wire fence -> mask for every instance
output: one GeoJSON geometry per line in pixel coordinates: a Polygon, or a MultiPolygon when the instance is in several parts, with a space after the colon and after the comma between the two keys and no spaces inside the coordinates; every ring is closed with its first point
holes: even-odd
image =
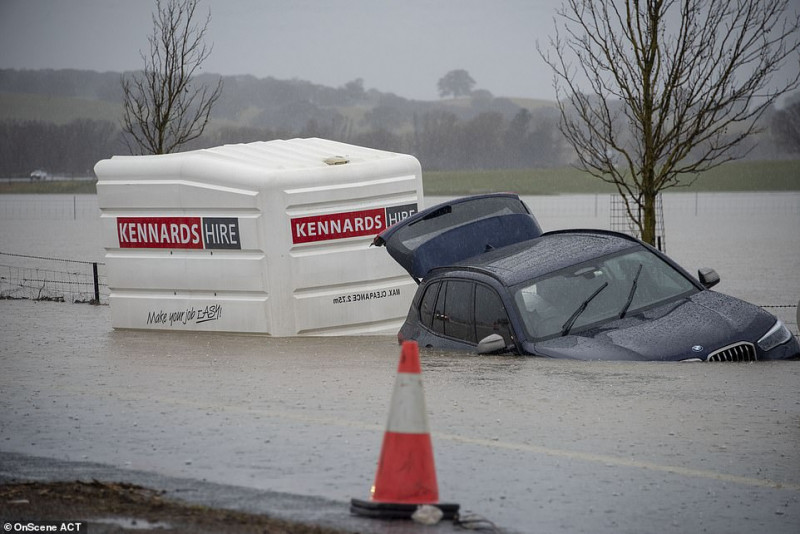
{"type": "MultiPolygon", "coordinates": [[[[76,303],[108,304],[109,298],[105,264],[100,262],[92,262],[0,252],[0,299],[16,299],[45,300],[76,303]]],[[[800,330],[797,319],[798,304],[760,304],[760,306],[779,318],[796,337],[800,337],[800,330]]]]}
{"type": "MultiPolygon", "coordinates": [[[[663,193],[663,215],[667,220],[691,216],[722,216],[729,215],[737,217],[759,216],[765,213],[776,214],[796,214],[800,209],[800,192],[750,192],[746,193],[690,192],[663,193]]],[[[100,213],[96,194],[60,195],[15,194],[11,195],[0,195],[0,219],[33,220],[79,220],[99,218],[100,213]]],[[[533,195],[523,197],[538,219],[563,218],[582,218],[597,219],[593,225],[602,227],[615,217],[613,213],[619,205],[618,194],[533,195]]],[[[425,206],[430,206],[453,196],[426,196],[425,206]]]]}
{"type": "MultiPolygon", "coordinates": [[[[800,209],[800,191],[780,192],[749,192],[745,193],[729,192],[679,192],[661,193],[663,216],[668,225],[670,220],[687,217],[731,216],[738,218],[759,217],[766,213],[773,215],[796,215],[800,209]]],[[[541,223],[542,219],[563,218],[596,219],[594,225],[605,225],[616,216],[613,212],[618,211],[622,199],[616,194],[601,193],[596,194],[542,195],[526,195],[522,197],[541,223]]],[[[425,205],[428,206],[451,197],[425,197],[425,205]]]]}
{"type": "MultiPolygon", "coordinates": [[[[632,236],[641,239],[641,232],[631,219],[628,212],[628,207],[624,198],[620,195],[610,195],[610,218],[609,229],[624,233],[632,236]]],[[[655,208],[655,244],[657,249],[666,253],[666,240],[663,207],[663,195],[659,193],[656,197],[655,208]]],[[[630,208],[636,215],[637,220],[642,220],[642,209],[631,200],[631,204],[630,208]]]]}
{"type": "MultiPolygon", "coordinates": [[[[101,263],[0,252],[0,298],[53,300],[71,302],[108,303],[109,288],[107,284],[105,263],[101,263]]],[[[722,216],[733,214],[737,217],[767,213],[795,215],[800,212],[800,194],[794,193],[759,192],[744,195],[735,193],[679,193],[664,195],[662,210],[666,216],[681,217],[705,215],[722,216]]],[[[598,194],[524,197],[538,218],[548,221],[547,227],[559,228],[561,219],[569,221],[566,227],[584,224],[601,228],[606,223],[613,227],[615,207],[619,205],[616,195],[598,194]]],[[[25,220],[83,220],[100,218],[96,195],[0,195],[0,219],[25,220]]],[[[761,307],[779,317],[796,336],[800,333],[797,318],[797,303],[759,303],[761,307]]],[[[444,196],[425,198],[428,205],[444,200],[444,196]]]]}
{"type": "Polygon", "coordinates": [[[105,264],[101,263],[0,252],[0,299],[23,299],[96,304],[108,303],[109,292],[105,272],[105,264]]]}

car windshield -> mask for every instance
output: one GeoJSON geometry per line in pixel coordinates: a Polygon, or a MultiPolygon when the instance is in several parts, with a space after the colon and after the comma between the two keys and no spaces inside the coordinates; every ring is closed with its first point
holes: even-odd
{"type": "Polygon", "coordinates": [[[655,254],[644,248],[636,248],[572,266],[516,286],[513,291],[516,305],[523,320],[526,331],[531,338],[538,340],[565,335],[599,325],[688,295],[699,290],[692,282],[655,254]]]}

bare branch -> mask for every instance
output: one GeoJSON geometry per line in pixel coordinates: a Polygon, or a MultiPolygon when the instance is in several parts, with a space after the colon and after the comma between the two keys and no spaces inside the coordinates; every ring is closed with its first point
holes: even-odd
{"type": "Polygon", "coordinates": [[[196,22],[197,0],[157,0],[156,9],[152,16],[153,24],[152,34],[148,37],[149,55],[141,53],[144,64],[144,71],[122,76],[124,103],[122,125],[128,147],[134,153],[164,154],[172,152],[201,135],[209,122],[211,110],[221,95],[222,87],[221,77],[215,87],[194,87],[194,77],[213,49],[205,44],[205,37],[211,18],[209,13],[202,24],[196,22]]]}
{"type": "Polygon", "coordinates": [[[784,81],[774,79],[786,61],[797,61],[800,48],[800,15],[789,12],[789,0],[612,0],[601,2],[586,0],[567,0],[557,14],[560,21],[546,51],[538,51],[552,71],[561,117],[560,129],[576,152],[580,168],[602,180],[615,184],[628,205],[629,198],[637,210],[644,209],[644,221],[634,220],[643,230],[643,239],[653,242],[655,217],[649,211],[658,192],[686,183],[678,178],[698,174],[742,156],[733,149],[761,128],[759,120],[781,94],[800,87],[800,67],[784,81]]]}

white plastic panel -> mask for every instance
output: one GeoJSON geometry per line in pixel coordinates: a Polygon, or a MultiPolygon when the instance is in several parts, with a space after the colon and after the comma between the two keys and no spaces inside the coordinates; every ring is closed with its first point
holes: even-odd
{"type": "Polygon", "coordinates": [[[279,336],[369,333],[394,333],[406,315],[416,285],[384,250],[369,246],[374,236],[395,221],[422,209],[422,182],[419,162],[413,157],[320,139],[296,139],[225,146],[162,156],[123,156],[101,161],[96,166],[98,190],[114,327],[257,332],[279,336]],[[223,322],[157,322],[152,319],[191,310],[193,304],[222,301],[223,322]],[[332,166],[325,161],[347,162],[332,166]]]}

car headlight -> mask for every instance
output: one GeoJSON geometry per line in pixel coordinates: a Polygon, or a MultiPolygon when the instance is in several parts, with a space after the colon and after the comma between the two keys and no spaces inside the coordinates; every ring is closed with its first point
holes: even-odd
{"type": "Polygon", "coordinates": [[[774,326],[763,336],[757,342],[758,346],[764,351],[768,351],[779,345],[788,341],[792,335],[783,323],[779,320],[777,320],[774,326]]]}

